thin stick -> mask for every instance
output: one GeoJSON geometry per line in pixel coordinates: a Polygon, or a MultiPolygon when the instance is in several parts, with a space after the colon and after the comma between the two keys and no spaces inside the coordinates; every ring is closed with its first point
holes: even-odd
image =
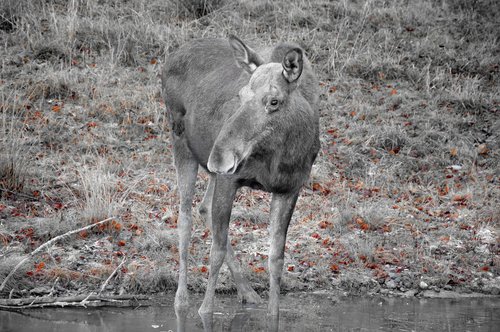
{"type": "Polygon", "coordinates": [[[8,281],[17,270],[29,259],[46,247],[61,239],[65,237],[91,228],[117,218],[113,217],[109,218],[105,219],[93,224],[83,227],[79,229],[70,231],[64,234],[57,236],[54,238],[43,244],[29,254],[16,265],[13,270],[9,273],[0,286],[0,292],[3,290],[8,281]]]}
{"type": "Polygon", "coordinates": [[[121,262],[107,279],[103,284],[98,294],[99,296],[102,293],[109,282],[112,278],[117,272],[125,262],[126,261],[126,257],[125,256],[121,262]]]}

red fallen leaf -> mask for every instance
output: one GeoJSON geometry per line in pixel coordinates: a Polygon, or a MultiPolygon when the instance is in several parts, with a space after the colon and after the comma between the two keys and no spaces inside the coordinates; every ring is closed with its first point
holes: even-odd
{"type": "Polygon", "coordinates": [[[362,190],[364,187],[364,183],[360,180],[359,179],[355,185],[354,184],[354,189],[358,190],[362,190]]]}
{"type": "Polygon", "coordinates": [[[400,149],[400,147],[395,147],[389,151],[389,154],[393,155],[397,155],[399,153],[400,149]]]}
{"type": "Polygon", "coordinates": [[[121,223],[117,222],[114,219],[112,223],[114,229],[119,232],[120,230],[121,232],[122,227],[121,223]]]}
{"type": "Polygon", "coordinates": [[[366,263],[365,266],[366,268],[373,269],[378,269],[381,267],[378,264],[374,263],[366,263]]]}
{"type": "Polygon", "coordinates": [[[265,272],[265,268],[262,266],[258,267],[253,268],[254,272],[259,273],[265,272]]]}
{"type": "Polygon", "coordinates": [[[337,91],[337,87],[336,86],[332,86],[329,88],[329,92],[332,93],[333,93],[337,91]]]}
{"type": "Polygon", "coordinates": [[[442,196],[444,196],[448,194],[449,192],[449,188],[448,184],[444,184],[446,185],[442,186],[437,190],[439,195],[442,196]]]}
{"type": "Polygon", "coordinates": [[[392,231],[391,226],[389,225],[382,225],[384,226],[382,228],[383,232],[388,233],[392,231]]]}
{"type": "MultiPolygon", "coordinates": [[[[331,138],[338,138],[339,136],[339,135],[336,128],[331,128],[333,129],[329,129],[328,128],[327,133],[333,137],[331,138]]],[[[331,142],[334,144],[337,142],[331,142]]]]}
{"type": "Polygon", "coordinates": [[[444,235],[446,236],[441,236],[440,239],[441,241],[446,243],[449,242],[450,238],[450,236],[448,235],[444,235]]]}
{"type": "Polygon", "coordinates": [[[39,197],[40,196],[40,192],[37,190],[36,190],[32,192],[33,196],[35,197],[39,197]]]}
{"type": "Polygon", "coordinates": [[[314,232],[316,233],[311,234],[311,238],[312,237],[316,239],[320,239],[321,237],[318,233],[314,232]]]}
{"type": "Polygon", "coordinates": [[[36,272],[40,272],[43,268],[44,270],[45,264],[43,261],[37,264],[35,264],[36,272]]]}
{"type": "Polygon", "coordinates": [[[288,271],[293,272],[294,270],[294,265],[289,265],[287,268],[288,271]]]}
{"type": "Polygon", "coordinates": [[[323,246],[328,246],[330,244],[330,240],[331,239],[327,238],[323,240],[322,243],[323,246]]]}
{"type": "Polygon", "coordinates": [[[89,122],[88,124],[87,122],[87,127],[90,128],[96,127],[99,125],[95,122],[89,122]]]}
{"type": "Polygon", "coordinates": [[[393,88],[390,92],[390,95],[396,95],[397,94],[397,90],[393,88]]]}
{"type": "Polygon", "coordinates": [[[322,229],[325,229],[331,227],[332,223],[327,221],[322,221],[319,223],[319,227],[322,229]]]}
{"type": "Polygon", "coordinates": [[[53,208],[57,210],[59,210],[63,208],[65,206],[61,203],[54,203],[53,208]]]}
{"type": "Polygon", "coordinates": [[[208,268],[205,266],[203,266],[200,268],[200,272],[205,273],[209,272],[208,271],[208,268]]]}
{"type": "Polygon", "coordinates": [[[201,236],[202,239],[206,239],[210,233],[208,229],[207,228],[201,236]]]}
{"type": "Polygon", "coordinates": [[[5,205],[1,204],[0,205],[0,212],[4,210],[6,207],[5,205]]]}
{"type": "Polygon", "coordinates": [[[156,58],[152,58],[150,61],[150,65],[151,64],[153,65],[157,63],[157,59],[156,58]]]}
{"type": "Polygon", "coordinates": [[[83,230],[79,232],[79,236],[83,238],[87,238],[88,237],[88,233],[87,230],[83,230]]]}
{"type": "Polygon", "coordinates": [[[314,182],[312,186],[313,191],[318,191],[322,194],[324,195],[328,195],[331,191],[328,189],[322,186],[320,183],[314,182]]]}
{"type": "Polygon", "coordinates": [[[322,187],[319,183],[315,182],[314,182],[312,186],[312,187],[314,191],[318,191],[321,190],[322,187]]]}
{"type": "Polygon", "coordinates": [[[468,201],[472,196],[470,194],[467,194],[463,195],[457,195],[453,196],[452,200],[456,202],[463,202],[461,203],[468,201]]]}
{"type": "Polygon", "coordinates": [[[128,273],[128,268],[124,266],[124,267],[121,268],[121,272],[125,274],[126,273],[128,273]]]}
{"type": "Polygon", "coordinates": [[[59,112],[62,108],[62,106],[60,105],[53,105],[51,108],[52,111],[55,112],[59,112]]]}
{"type": "Polygon", "coordinates": [[[489,271],[489,267],[488,266],[485,266],[481,267],[482,268],[479,270],[484,271],[486,272],[489,271]]]}
{"type": "Polygon", "coordinates": [[[361,230],[366,231],[370,229],[370,225],[366,223],[364,223],[360,225],[361,230]]]}
{"type": "Polygon", "coordinates": [[[477,148],[479,154],[484,156],[488,154],[489,150],[486,144],[482,143],[484,144],[480,144],[477,148]]]}
{"type": "Polygon", "coordinates": [[[331,264],[330,266],[330,270],[333,272],[339,272],[339,266],[336,264],[331,264]]]}
{"type": "Polygon", "coordinates": [[[28,271],[25,273],[29,276],[33,276],[34,274],[34,272],[32,271],[28,271]]]}
{"type": "Polygon", "coordinates": [[[122,240],[121,240],[119,241],[118,242],[118,246],[125,246],[126,245],[126,241],[122,240]]]}

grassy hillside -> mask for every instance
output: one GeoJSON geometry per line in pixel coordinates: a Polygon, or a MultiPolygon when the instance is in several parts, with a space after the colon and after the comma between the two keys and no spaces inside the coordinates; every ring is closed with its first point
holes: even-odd
{"type": "MultiPolygon", "coordinates": [[[[159,73],[169,53],[193,38],[238,36],[252,46],[267,45],[280,41],[295,41],[304,47],[321,81],[321,150],[309,184],[302,192],[288,236],[283,286],[285,290],[342,288],[354,292],[382,292],[432,288],[499,293],[500,151],[500,77],[499,8],[494,0],[390,1],[282,1],[78,0],[17,1],[3,0],[0,6],[1,73],[0,92],[0,281],[24,255],[56,236],[114,215],[113,222],[64,239],[36,256],[11,278],[2,295],[73,294],[98,290],[112,272],[119,267],[106,289],[110,292],[152,292],[175,288],[178,260],[176,228],[178,203],[168,127],[160,94],[159,73]]],[[[270,195],[244,189],[237,195],[230,235],[245,272],[257,290],[267,289],[267,217],[270,195]]],[[[196,215],[190,258],[190,284],[194,290],[203,290],[206,281],[210,236],[200,217],[196,215]]],[[[235,290],[228,272],[222,271],[220,289],[235,290]]],[[[200,172],[196,200],[200,202],[208,175],[200,172]]]]}

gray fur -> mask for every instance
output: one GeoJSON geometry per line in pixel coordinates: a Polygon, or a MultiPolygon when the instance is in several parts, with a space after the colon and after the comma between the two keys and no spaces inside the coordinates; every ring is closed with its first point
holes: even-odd
{"type": "Polygon", "coordinates": [[[257,303],[260,299],[243,277],[227,240],[227,231],[233,199],[237,189],[242,186],[248,186],[273,193],[270,216],[271,238],[271,247],[269,260],[270,286],[269,312],[276,317],[279,311],[279,288],[287,229],[301,187],[307,179],[319,148],[319,129],[317,80],[303,51],[296,44],[282,43],[272,48],[256,52],[234,36],[228,40],[212,39],[195,40],[183,46],[169,57],[162,76],[162,91],[171,128],[181,204],[179,220],[179,228],[181,265],[175,305],[178,312],[187,306],[187,245],[190,236],[193,187],[196,174],[194,165],[200,165],[210,172],[210,185],[200,210],[206,214],[207,222],[212,231],[213,239],[210,258],[210,275],[204,301],[199,311],[203,317],[212,313],[217,274],[225,258],[237,285],[239,295],[244,301],[257,303]]]}

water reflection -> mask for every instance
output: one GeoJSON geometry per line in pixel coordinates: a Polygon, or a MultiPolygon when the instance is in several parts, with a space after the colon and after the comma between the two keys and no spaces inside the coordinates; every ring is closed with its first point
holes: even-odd
{"type": "Polygon", "coordinates": [[[446,300],[442,299],[410,299],[373,297],[361,298],[333,298],[326,295],[298,294],[290,294],[282,297],[279,324],[268,317],[266,305],[250,306],[243,306],[237,302],[236,296],[218,296],[216,300],[216,312],[203,322],[197,312],[203,298],[192,296],[191,301],[192,306],[178,317],[173,310],[173,294],[161,305],[144,308],[131,309],[113,308],[89,309],[71,309],[61,308],[55,309],[31,310],[20,313],[0,311],[0,331],[73,331],[77,332],[110,331],[165,331],[267,331],[467,331],[497,331],[500,324],[500,298],[446,300]]]}
{"type": "MultiPolygon", "coordinates": [[[[252,305],[247,307],[242,307],[232,315],[230,322],[228,331],[250,331],[254,330],[256,331],[279,332],[279,316],[265,316],[265,320],[262,320],[262,314],[266,309],[256,307],[252,305]],[[260,318],[253,322],[252,321],[252,315],[260,318]],[[265,323],[265,329],[263,323],[265,323]]],[[[214,324],[214,314],[207,314],[199,316],[202,322],[204,332],[218,331],[214,324]]],[[[178,328],[177,332],[188,332],[185,328],[185,324],[181,323],[186,321],[186,317],[181,314],[177,314],[177,324],[178,328]]],[[[216,316],[223,316],[223,313],[216,313],[216,316]]],[[[219,329],[222,326],[218,326],[219,329]]],[[[215,322],[217,322],[216,318],[215,322]]]]}

